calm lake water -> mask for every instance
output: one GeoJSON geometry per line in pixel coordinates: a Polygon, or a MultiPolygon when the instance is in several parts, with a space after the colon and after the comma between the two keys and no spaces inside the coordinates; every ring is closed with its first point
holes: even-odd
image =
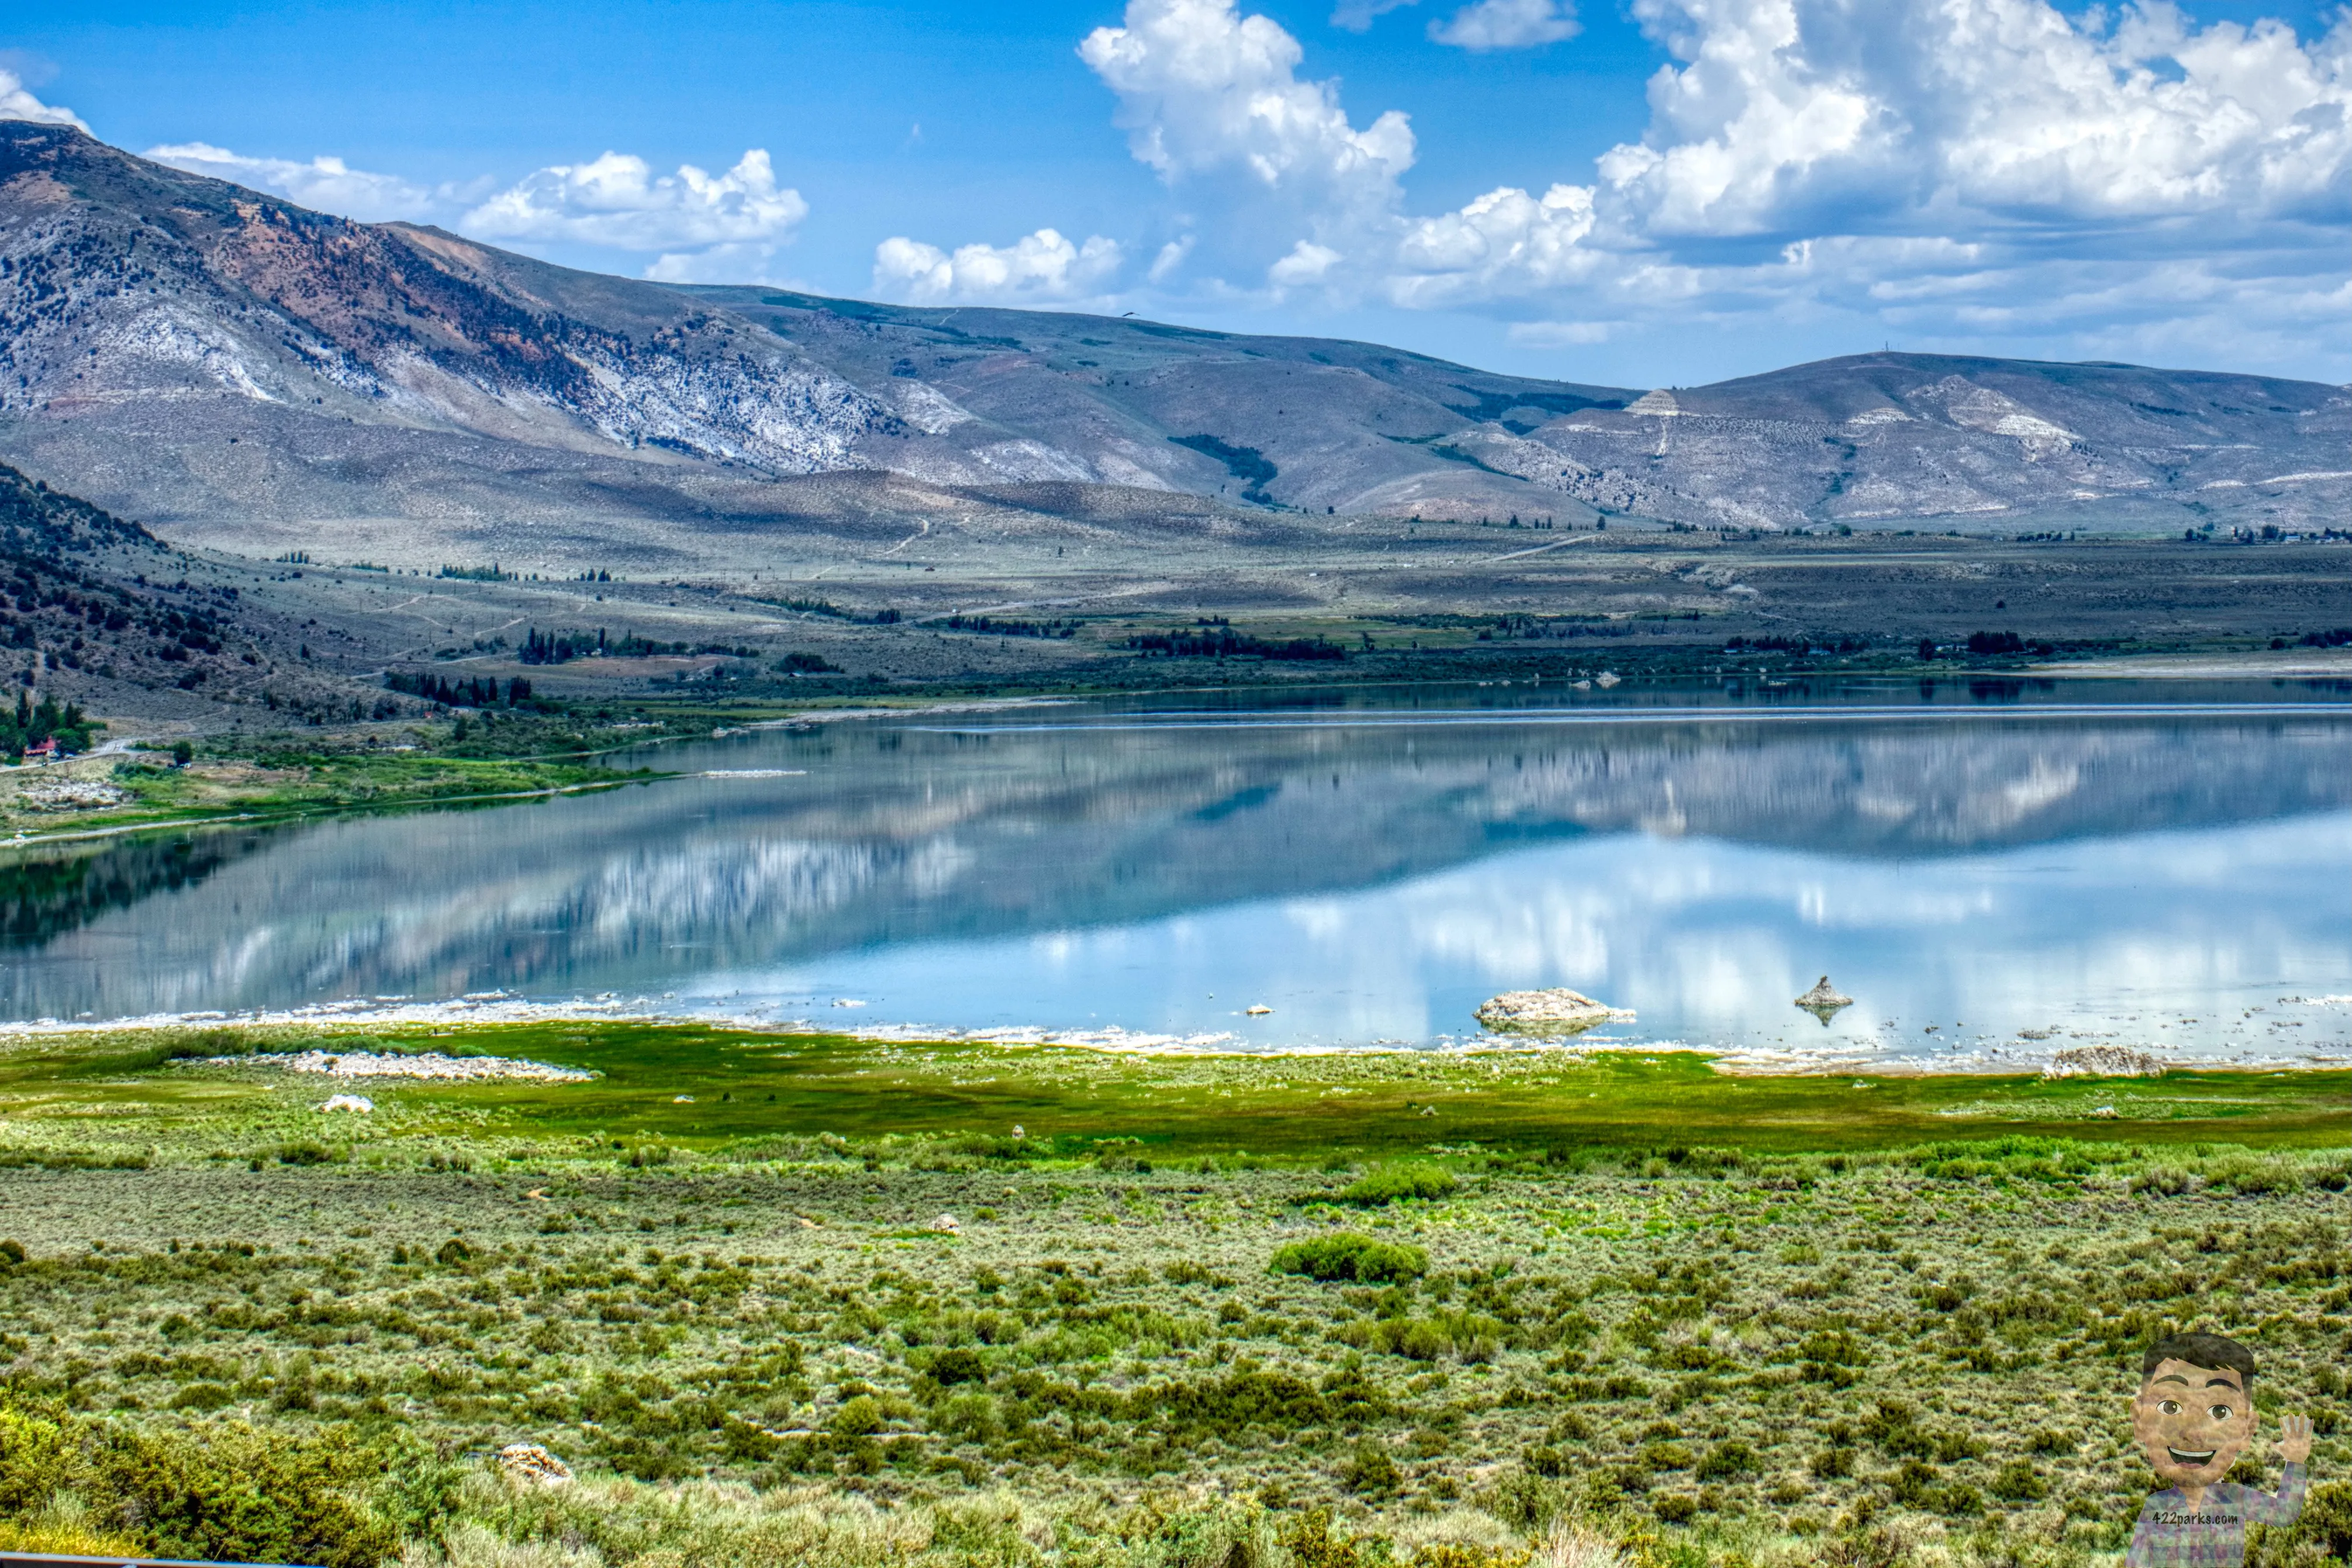
{"type": "Polygon", "coordinates": [[[1758,1057],[2003,1065],[2105,1039],[2196,1059],[2352,1060],[2352,710],[2341,683],[2181,687],[2085,679],[1571,691],[1558,685],[1294,693],[1275,708],[1221,699],[1067,705],[843,721],[663,750],[646,760],[690,777],[539,804],[160,837],[0,860],[0,1015],[20,1019],[278,1009],[355,997],[440,999],[494,991],[550,1002],[609,994],[660,1011],[869,1029],[1264,1048],[1470,1042],[1476,1004],[1501,990],[1566,984],[1638,1015],[1585,1039],[1701,1046],[1758,1057]],[[1823,972],[1858,1001],[1825,1026],[1790,1005],[1823,972]]]}

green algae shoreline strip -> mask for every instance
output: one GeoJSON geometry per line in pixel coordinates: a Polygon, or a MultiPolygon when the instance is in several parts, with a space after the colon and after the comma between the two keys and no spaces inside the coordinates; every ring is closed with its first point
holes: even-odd
{"type": "Polygon", "coordinates": [[[777,1138],[971,1145],[989,1158],[1029,1158],[1045,1140],[1064,1154],[1113,1149],[1143,1160],[1446,1157],[1517,1151],[1735,1148],[1759,1152],[1836,1152],[2023,1139],[2130,1145],[2352,1146],[2352,1071],[2174,1070],[2158,1079],[2107,1079],[1991,1075],[1720,1075],[1697,1053],[1385,1053],[1264,1058],[1128,1056],[1084,1048],[786,1035],[678,1023],[554,1018],[492,1025],[198,1026],[50,1032],[0,1037],[0,1144],[136,1141],[161,1152],[215,1142],[228,1128],[261,1124],[358,1144],[405,1129],[462,1138],[652,1140],[688,1151],[719,1152],[777,1138]],[[339,1077],[294,1073],[268,1064],[273,1054],[309,1048],[488,1056],[581,1068],[599,1075],[587,1082],[339,1077]],[[371,1096],[379,1111],[366,1118],[315,1109],[338,1091],[371,1096]],[[259,1049],[226,1064],[203,1059],[259,1049]]]}
{"type": "Polygon", "coordinates": [[[529,790],[443,795],[424,793],[363,801],[331,800],[273,810],[251,810],[212,815],[170,816],[138,821],[37,834],[18,834],[0,841],[0,850],[43,845],[108,838],[149,832],[182,831],[212,826],[268,824],[328,816],[418,810],[439,806],[508,803],[614,789],[677,775],[660,773],[613,778],[529,790]]]}

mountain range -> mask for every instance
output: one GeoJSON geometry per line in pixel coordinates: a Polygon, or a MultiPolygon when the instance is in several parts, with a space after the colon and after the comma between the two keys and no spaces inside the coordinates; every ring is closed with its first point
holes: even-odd
{"type": "Polygon", "coordinates": [[[457,550],[567,560],[661,542],[672,561],[747,533],[823,533],[855,550],[941,519],[973,535],[1041,518],[1276,542],[1363,517],[1531,517],[1771,531],[1810,527],[2154,530],[2340,519],[2352,494],[2352,398],[2343,387],[2236,374],[1887,353],[1838,359],[1697,388],[1630,388],[1511,377],[1358,342],[1220,333],[1080,313],[884,306],[757,287],[679,287],[565,269],[415,225],[357,223],[135,157],[66,126],[0,121],[0,458],[175,542],[251,552],[350,542],[423,563],[457,550]]]}

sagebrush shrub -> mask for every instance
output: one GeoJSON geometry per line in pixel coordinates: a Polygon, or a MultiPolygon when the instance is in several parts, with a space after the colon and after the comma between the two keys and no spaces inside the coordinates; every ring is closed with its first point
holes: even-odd
{"type": "Polygon", "coordinates": [[[1276,1250],[1269,1263],[1272,1273],[1302,1275],[1326,1282],[1388,1283],[1417,1279],[1427,1273],[1428,1257],[1420,1247],[1384,1242],[1358,1233],[1339,1232],[1287,1245],[1276,1250]]]}
{"type": "Polygon", "coordinates": [[[1340,1201],[1358,1206],[1381,1206],[1401,1199],[1431,1199],[1453,1194],[1458,1185],[1454,1176],[1441,1167],[1423,1162],[1403,1162],[1372,1170],[1339,1192],[1340,1201]]]}

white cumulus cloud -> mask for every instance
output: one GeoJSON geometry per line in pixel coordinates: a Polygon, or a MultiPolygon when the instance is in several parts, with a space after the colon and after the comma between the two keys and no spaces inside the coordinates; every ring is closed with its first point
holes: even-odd
{"type": "MultiPolygon", "coordinates": [[[[1120,26],[1097,27],[1078,47],[1079,57],[1118,97],[1114,121],[1127,132],[1131,153],[1170,184],[1206,201],[1209,222],[1154,260],[1151,281],[1162,282],[1187,261],[1200,238],[1211,270],[1261,275],[1269,289],[1335,286],[1358,254],[1378,256],[1402,195],[1400,177],[1412,163],[1415,143],[1405,115],[1391,110],[1360,130],[1340,107],[1337,82],[1301,79],[1301,45],[1273,19],[1242,14],[1234,0],[1129,0],[1120,26]]],[[[973,244],[950,254],[909,239],[893,238],[877,250],[876,285],[910,300],[1071,298],[1108,275],[1118,257],[1110,240],[1091,241],[1082,251],[1051,230],[1042,230],[1008,250],[973,244]]]]}
{"type": "Polygon", "coordinates": [[[678,252],[732,245],[772,245],[783,241],[808,214],[808,205],[795,189],[778,186],[768,153],[753,148],[725,174],[714,176],[693,165],[681,165],[674,174],[656,175],[644,158],[610,152],[586,163],[543,167],[471,209],[460,221],[464,231],[479,238],[576,242],[638,251],[678,252]]]}
{"type": "Polygon", "coordinates": [[[1197,237],[1188,234],[1162,245],[1147,273],[1147,281],[1155,284],[1162,283],[1180,268],[1197,242],[1197,237]]]}
{"type": "Polygon", "coordinates": [[[1337,83],[1303,81],[1296,75],[1304,53],[1293,36],[1264,16],[1242,16],[1233,0],[1129,0],[1122,26],[1097,28],[1079,47],[1080,57],[1119,98],[1115,121],[1127,132],[1133,154],[1171,181],[1231,174],[1303,208],[1316,212],[1383,210],[1395,200],[1399,178],[1414,160],[1414,141],[1405,115],[1392,110],[1359,131],[1340,106],[1337,83]]]}
{"type": "MultiPolygon", "coordinates": [[[[1527,322],[1512,342],[1568,346],[1637,335],[1648,324],[1864,321],[1918,344],[2010,343],[2016,352],[2179,356],[2193,343],[2235,344],[2231,359],[2294,357],[2296,335],[2336,331],[2349,293],[2341,258],[2352,202],[2352,11],[2312,40],[2278,20],[2193,24],[2165,0],[2066,15],[2046,0],[1631,0],[1633,14],[1674,58],[1651,79],[1646,132],[1536,194],[1506,185],[1448,213],[1413,214],[1403,184],[1417,152],[1411,125],[1393,110],[1359,129],[1334,82],[1304,77],[1305,50],[1283,27],[1227,0],[1129,0],[1123,25],[1089,35],[1079,53],[1118,99],[1114,116],[1136,156],[1179,191],[1201,241],[1185,271],[1199,288],[1268,301],[1317,291],[1338,305],[1375,300],[1407,308],[1521,310],[1531,300],[1555,321],[1527,322]]],[[[1433,37],[1470,49],[1554,42],[1574,21],[1566,0],[1473,0],[1431,27],[1433,37]]],[[[1391,0],[1340,0],[1334,26],[1368,27],[1391,0]]]]}
{"type": "Polygon", "coordinates": [[[1520,188],[1503,187],[1481,196],[1454,212],[1408,222],[1395,247],[1387,292],[1394,303],[1426,306],[1556,289],[1589,278],[1603,259],[1602,254],[1582,244],[1595,226],[1592,188],[1556,184],[1539,200],[1520,188]]]}
{"type": "MultiPolygon", "coordinates": [[[[1274,294],[1317,288],[1341,299],[1384,295],[1400,303],[1431,304],[1558,285],[1587,269],[1576,248],[1594,226],[1590,188],[1560,184],[1538,198],[1515,187],[1496,190],[1454,213],[1422,219],[1406,216],[1402,177],[1412,165],[1416,144],[1406,116],[1391,110],[1360,130],[1341,104],[1337,82],[1302,79],[1302,46],[1270,18],[1242,14],[1233,0],[1129,0],[1122,26],[1099,28],[1081,45],[1081,57],[1119,97],[1115,121],[1128,132],[1132,153],[1188,195],[1220,207],[1203,247],[1244,274],[1260,269],[1274,294]]],[[[1556,22],[1566,7],[1542,0],[1538,8],[1556,22]]],[[[1517,0],[1494,0],[1498,10],[1527,9],[1517,0]]]]}
{"type": "Polygon", "coordinates": [[[886,239],[877,247],[873,281],[876,291],[916,304],[979,303],[1018,305],[1073,300],[1095,294],[1115,275],[1124,257],[1117,242],[1097,235],[1077,246],[1051,227],[1042,228],[1005,247],[974,242],[950,252],[901,236],[886,239]]]}
{"type": "Polygon", "coordinates": [[[142,156],[179,169],[278,195],[306,207],[368,222],[394,218],[414,219],[430,216],[443,204],[436,192],[397,176],[352,169],[340,157],[318,156],[306,163],[285,159],[247,156],[204,142],[152,146],[142,156]]]}
{"type": "Polygon", "coordinates": [[[1650,84],[1653,121],[1643,141],[1606,153],[1600,171],[1642,231],[1654,235],[1743,236],[1827,223],[1909,218],[1922,226],[2005,216],[2096,221],[2210,212],[2257,219],[2344,196],[2352,159],[2352,92],[2344,26],[2310,47],[2277,20],[2192,27],[2168,5],[2129,9],[2111,26],[2096,10],[2072,20],[2043,0],[1906,0],[1858,8],[1847,0],[1634,0],[1634,15],[1685,64],[1662,68],[1650,84]]]}
{"type": "Polygon", "coordinates": [[[33,94],[17,73],[0,68],[0,120],[19,120],[41,123],[68,124],[88,132],[89,125],[69,109],[44,103],[33,94]]]}
{"type": "Polygon", "coordinates": [[[1268,269],[1269,279],[1277,286],[1289,287],[1322,282],[1345,258],[1339,251],[1307,240],[1300,240],[1268,269]]]}
{"type": "Polygon", "coordinates": [[[775,268],[778,244],[744,242],[711,246],[704,249],[664,252],[644,268],[643,276],[650,280],[673,283],[785,283],[791,281],[775,268]]]}
{"type": "Polygon", "coordinates": [[[778,186],[768,153],[751,150],[727,173],[715,176],[691,165],[657,176],[644,159],[609,152],[590,163],[541,168],[499,191],[491,181],[429,187],[399,176],[352,168],[339,157],[319,156],[307,161],[244,155],[201,141],[152,147],[143,155],[169,165],[285,196],[306,206],[365,221],[396,218],[448,222],[478,238],[593,245],[657,254],[644,274],[662,281],[771,282],[774,255],[810,210],[797,190],[778,186]]]}
{"type": "Polygon", "coordinates": [[[1575,37],[1581,30],[1571,0],[1475,0],[1443,21],[1431,23],[1428,32],[1433,41],[1478,52],[1538,47],[1575,37]]]}

